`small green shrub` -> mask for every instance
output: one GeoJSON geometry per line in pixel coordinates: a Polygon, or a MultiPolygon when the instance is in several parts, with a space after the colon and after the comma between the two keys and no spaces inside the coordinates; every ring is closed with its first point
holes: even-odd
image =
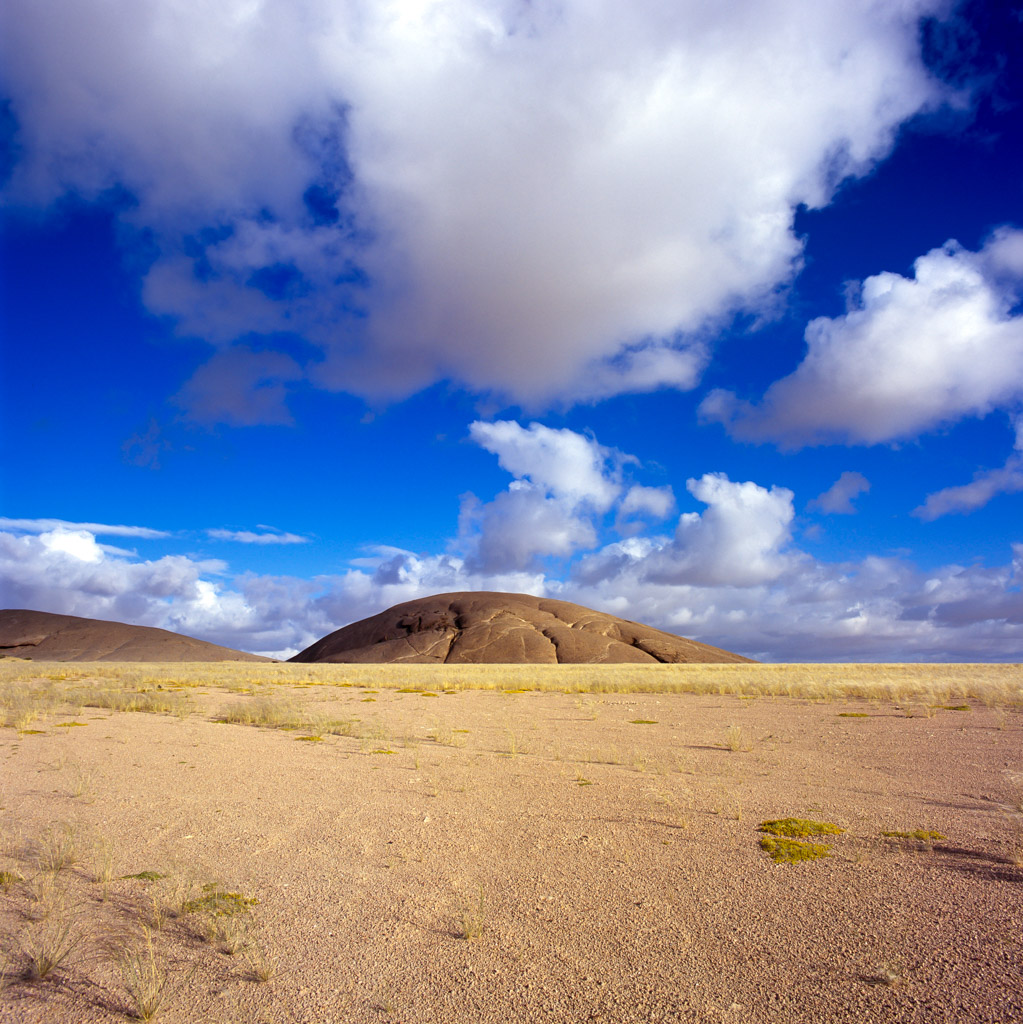
{"type": "Polygon", "coordinates": [[[760,840],[761,848],[770,855],[774,863],[793,863],[829,857],[831,848],[829,844],[806,843],[784,838],[775,838],[766,836],[760,840]]]}
{"type": "Polygon", "coordinates": [[[909,839],[923,841],[935,841],[947,839],[945,835],[937,831],[917,829],[910,831],[882,831],[880,835],[890,838],[909,839]]]}
{"type": "Polygon", "coordinates": [[[777,820],[763,821],[759,827],[758,831],[775,836],[793,838],[802,838],[818,835],[835,835],[843,833],[844,829],[831,823],[803,819],[787,818],[777,820]]]}
{"type": "Polygon", "coordinates": [[[260,902],[254,897],[247,897],[239,893],[223,890],[217,883],[207,883],[202,886],[202,895],[184,902],[183,910],[188,913],[204,913],[213,916],[230,916],[250,913],[250,908],[260,902]]]}

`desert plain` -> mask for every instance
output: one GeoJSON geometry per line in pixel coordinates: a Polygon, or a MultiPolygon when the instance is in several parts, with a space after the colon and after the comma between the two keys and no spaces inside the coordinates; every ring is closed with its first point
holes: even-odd
{"type": "Polygon", "coordinates": [[[0,1023],[85,1024],[143,1019],[210,1024],[565,1021],[826,1024],[833,1022],[1017,1022],[1023,1019],[1023,671],[1020,666],[536,665],[496,666],[43,663],[4,660],[0,676],[0,1023]],[[762,823],[790,818],[819,824],[822,834],[797,836],[772,854],[762,823]]]}

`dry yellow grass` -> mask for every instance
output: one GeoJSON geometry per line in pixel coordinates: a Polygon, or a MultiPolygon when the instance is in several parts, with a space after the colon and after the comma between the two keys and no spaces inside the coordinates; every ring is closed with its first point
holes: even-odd
{"type": "Polygon", "coordinates": [[[186,691],[208,688],[243,693],[266,693],[278,688],[338,687],[431,692],[470,690],[538,691],[580,693],[684,693],[795,697],[812,700],[858,699],[919,702],[924,708],[970,698],[990,706],[1023,704],[1023,664],[710,664],[652,665],[382,665],[218,663],[45,663],[12,659],[0,661],[0,708],[3,724],[14,727],[59,708],[94,706],[178,714],[187,714],[186,691]]]}

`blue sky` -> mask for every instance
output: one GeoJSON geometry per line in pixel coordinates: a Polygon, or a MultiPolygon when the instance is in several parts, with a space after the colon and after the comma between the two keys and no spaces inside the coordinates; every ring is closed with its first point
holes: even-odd
{"type": "Polygon", "coordinates": [[[415,596],[461,589],[519,590],[572,600],[768,660],[1023,660],[1023,3],[663,3],[302,0],[192,4],[10,0],[0,35],[0,332],[0,604],[165,626],[249,651],[289,654],[339,626],[415,596]]]}

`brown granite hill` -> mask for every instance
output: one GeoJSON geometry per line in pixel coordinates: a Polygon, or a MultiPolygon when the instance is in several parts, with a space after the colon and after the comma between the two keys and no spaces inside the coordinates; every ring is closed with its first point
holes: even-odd
{"type": "Polygon", "coordinates": [[[636,663],[747,662],[751,659],[571,603],[519,594],[474,592],[445,594],[407,602],[333,632],[289,660],[297,662],[406,663],[636,663]]]}
{"type": "Polygon", "coordinates": [[[234,650],[158,628],[22,609],[0,610],[0,656],[11,656],[32,660],[63,661],[195,662],[240,661],[267,661],[271,659],[234,650]]]}

